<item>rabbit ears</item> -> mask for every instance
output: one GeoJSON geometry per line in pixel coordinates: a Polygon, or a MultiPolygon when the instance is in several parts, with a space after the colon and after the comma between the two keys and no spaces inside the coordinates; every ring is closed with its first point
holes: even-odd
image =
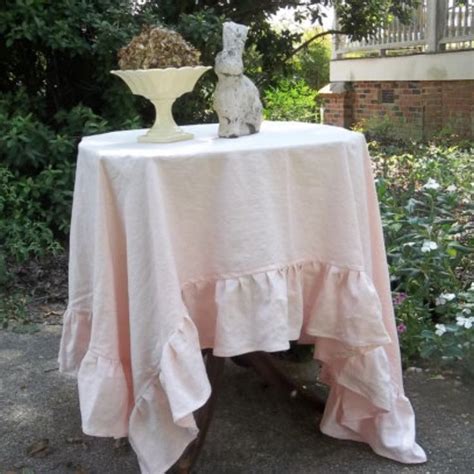
{"type": "Polygon", "coordinates": [[[243,50],[247,37],[248,30],[249,28],[244,25],[239,24],[232,22],[224,22],[223,27],[223,50],[229,50],[234,49],[243,50]]]}

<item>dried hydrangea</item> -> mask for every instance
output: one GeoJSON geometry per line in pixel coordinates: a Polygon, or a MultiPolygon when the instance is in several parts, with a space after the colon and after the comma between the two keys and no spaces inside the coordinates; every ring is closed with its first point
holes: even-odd
{"type": "Polygon", "coordinates": [[[180,34],[174,31],[163,28],[146,26],[138,36],[134,37],[128,45],[120,49],[118,53],[118,60],[120,69],[124,70],[131,69],[144,69],[174,67],[195,66],[200,64],[200,52],[187,42],[183,38],[180,34]]]}

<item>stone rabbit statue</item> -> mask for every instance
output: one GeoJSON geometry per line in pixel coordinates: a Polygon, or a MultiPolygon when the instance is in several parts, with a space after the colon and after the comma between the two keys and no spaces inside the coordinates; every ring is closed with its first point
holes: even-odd
{"type": "Polygon", "coordinates": [[[228,138],[236,138],[240,136],[259,132],[262,119],[262,107],[258,90],[251,80],[242,73],[244,69],[242,56],[248,31],[248,27],[232,22],[225,22],[223,26],[223,50],[217,54],[215,62],[215,71],[218,77],[218,82],[214,96],[214,107],[219,119],[219,137],[228,138]]]}

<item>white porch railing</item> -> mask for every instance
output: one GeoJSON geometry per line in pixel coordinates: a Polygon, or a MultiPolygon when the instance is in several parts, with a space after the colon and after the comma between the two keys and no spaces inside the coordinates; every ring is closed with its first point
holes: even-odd
{"type": "Polygon", "coordinates": [[[368,40],[350,42],[345,35],[334,35],[333,58],[337,59],[350,56],[374,52],[384,56],[389,49],[394,54],[398,49],[400,54],[405,54],[411,52],[435,52],[449,50],[474,49],[474,0],[466,0],[461,4],[454,0],[423,0],[413,14],[411,21],[407,24],[402,24],[398,19],[379,29],[374,37],[368,40]]]}

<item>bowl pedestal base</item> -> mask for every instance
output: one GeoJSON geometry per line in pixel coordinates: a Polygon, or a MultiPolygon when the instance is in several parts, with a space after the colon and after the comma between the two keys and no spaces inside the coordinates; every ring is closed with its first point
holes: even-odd
{"type": "Polygon", "coordinates": [[[154,106],[156,111],[156,117],[155,122],[153,125],[145,135],[138,137],[138,141],[142,143],[167,143],[192,139],[194,137],[193,134],[185,132],[177,126],[172,114],[172,106],[176,98],[157,98],[155,99],[150,99],[154,106]]]}
{"type": "Polygon", "coordinates": [[[168,143],[180,141],[189,140],[193,138],[193,134],[189,133],[183,131],[177,127],[173,133],[169,133],[163,134],[161,130],[157,130],[151,129],[144,135],[138,137],[138,142],[143,143],[168,143]]]}

